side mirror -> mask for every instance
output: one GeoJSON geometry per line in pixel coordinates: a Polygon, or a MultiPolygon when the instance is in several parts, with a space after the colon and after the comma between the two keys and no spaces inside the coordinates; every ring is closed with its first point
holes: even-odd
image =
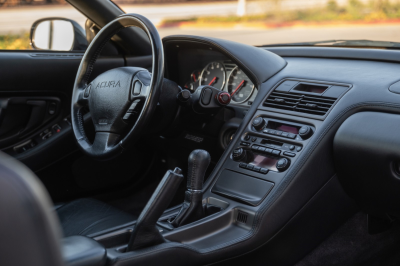
{"type": "Polygon", "coordinates": [[[31,29],[30,36],[31,45],[33,49],[40,50],[69,51],[78,50],[86,50],[88,43],[86,39],[86,35],[82,27],[75,21],[63,18],[54,17],[52,18],[46,18],[38,20],[34,22],[31,29]]]}

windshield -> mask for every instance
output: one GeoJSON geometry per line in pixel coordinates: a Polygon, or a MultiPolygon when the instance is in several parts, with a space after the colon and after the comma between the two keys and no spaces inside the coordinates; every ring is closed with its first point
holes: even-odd
{"type": "Polygon", "coordinates": [[[142,6],[139,10],[133,6],[120,4],[121,8],[129,12],[139,12],[153,20],[159,28],[161,35],[180,34],[186,34],[216,37],[253,45],[265,45],[282,44],[305,45],[387,47],[399,47],[393,43],[400,42],[400,1],[378,0],[263,0],[259,1],[239,0],[230,2],[209,1],[190,3],[191,2],[158,6],[154,5],[142,6]],[[343,42],[353,39],[357,42],[343,42]]]}
{"type": "MultiPolygon", "coordinates": [[[[257,0],[211,1],[167,0],[114,0],[114,3],[127,13],[139,13],[149,18],[157,27],[162,37],[177,34],[184,34],[215,37],[258,46],[274,45],[319,46],[370,47],[399,49],[400,45],[400,0],[257,0]]],[[[65,17],[74,20],[84,28],[86,18],[63,0],[37,0],[33,1],[21,0],[0,0],[0,50],[7,46],[16,49],[28,49],[29,34],[30,26],[35,20],[45,17],[56,16],[65,17]]]]}

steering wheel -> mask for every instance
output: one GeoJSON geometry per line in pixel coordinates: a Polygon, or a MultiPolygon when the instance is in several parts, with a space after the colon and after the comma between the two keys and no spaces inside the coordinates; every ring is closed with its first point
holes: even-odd
{"type": "Polygon", "coordinates": [[[146,18],[137,14],[124,14],[106,25],[100,30],[87,49],[80,64],[74,84],[71,107],[71,116],[73,131],[79,146],[87,155],[101,159],[109,159],[121,153],[131,143],[136,139],[147,123],[156,108],[163,84],[164,68],[164,58],[162,41],[154,25],[146,18]],[[121,29],[132,26],[142,29],[149,37],[152,48],[152,72],[142,68],[134,67],[120,67],[104,72],[89,83],[91,72],[96,61],[106,43],[121,29]],[[88,140],[84,129],[83,112],[84,108],[89,108],[95,129],[95,137],[93,143],[88,140]]]}

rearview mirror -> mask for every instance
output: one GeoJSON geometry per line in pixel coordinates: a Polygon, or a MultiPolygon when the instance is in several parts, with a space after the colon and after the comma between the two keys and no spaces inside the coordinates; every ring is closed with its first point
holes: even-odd
{"type": "Polygon", "coordinates": [[[30,36],[31,41],[31,45],[34,49],[41,50],[67,51],[78,50],[85,50],[88,45],[85,33],[82,27],[77,23],[75,21],[63,18],[44,18],[46,19],[41,19],[33,23],[30,36]]]}

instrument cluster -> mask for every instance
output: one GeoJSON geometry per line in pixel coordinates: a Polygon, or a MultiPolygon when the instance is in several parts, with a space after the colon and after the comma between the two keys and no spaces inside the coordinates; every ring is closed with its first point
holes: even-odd
{"type": "Polygon", "coordinates": [[[228,61],[213,61],[204,66],[204,68],[195,70],[190,74],[190,79],[185,83],[184,87],[193,93],[199,86],[206,85],[212,86],[222,91],[228,92],[231,96],[231,103],[238,104],[244,104],[251,105],[252,101],[255,97],[257,93],[257,89],[254,84],[246,74],[236,65],[228,61]]]}

